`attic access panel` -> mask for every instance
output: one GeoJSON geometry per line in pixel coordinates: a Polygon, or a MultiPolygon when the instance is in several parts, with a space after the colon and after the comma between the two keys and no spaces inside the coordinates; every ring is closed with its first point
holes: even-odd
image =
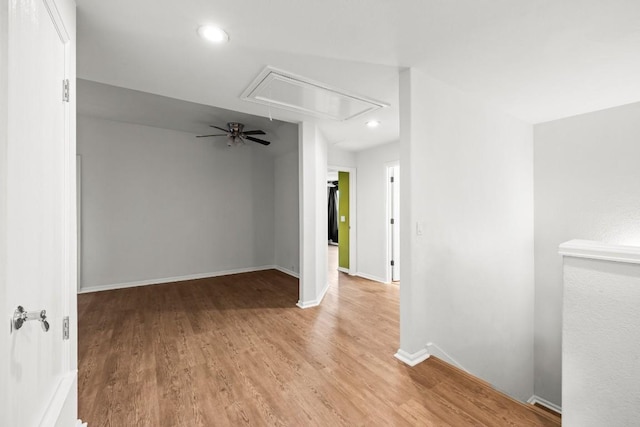
{"type": "Polygon", "coordinates": [[[388,104],[343,91],[313,80],[270,67],[266,67],[242,94],[241,99],[318,117],[341,121],[348,120],[384,107],[388,107],[388,104]]]}

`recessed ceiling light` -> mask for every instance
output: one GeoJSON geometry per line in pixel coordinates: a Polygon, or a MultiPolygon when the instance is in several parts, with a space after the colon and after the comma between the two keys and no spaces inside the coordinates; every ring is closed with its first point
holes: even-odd
{"type": "Polygon", "coordinates": [[[367,122],[366,121],[366,125],[370,128],[374,128],[378,127],[381,123],[380,121],[376,120],[372,120],[367,122]]]}
{"type": "Polygon", "coordinates": [[[199,27],[197,31],[199,36],[204,39],[211,42],[216,43],[221,43],[228,42],[229,38],[228,34],[223,30],[221,28],[209,25],[204,25],[199,27]]]}

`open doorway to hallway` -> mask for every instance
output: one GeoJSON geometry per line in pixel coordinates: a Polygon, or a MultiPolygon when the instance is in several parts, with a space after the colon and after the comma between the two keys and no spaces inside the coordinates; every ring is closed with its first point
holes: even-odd
{"type": "Polygon", "coordinates": [[[356,271],[355,264],[355,169],[351,168],[329,166],[327,173],[328,244],[328,283],[336,283],[340,272],[354,275],[356,271]]]}

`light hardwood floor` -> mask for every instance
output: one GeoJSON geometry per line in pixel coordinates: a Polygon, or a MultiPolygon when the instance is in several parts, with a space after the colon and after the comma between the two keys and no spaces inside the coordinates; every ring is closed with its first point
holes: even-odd
{"type": "Polygon", "coordinates": [[[449,426],[558,426],[559,420],[539,409],[516,402],[493,390],[484,383],[432,358],[412,369],[393,358],[398,345],[398,288],[340,274],[330,275],[331,287],[320,307],[303,310],[295,306],[298,297],[297,280],[279,272],[270,271],[79,295],[79,416],[91,426],[231,426],[254,425],[305,426],[363,426],[392,425],[449,426]]]}

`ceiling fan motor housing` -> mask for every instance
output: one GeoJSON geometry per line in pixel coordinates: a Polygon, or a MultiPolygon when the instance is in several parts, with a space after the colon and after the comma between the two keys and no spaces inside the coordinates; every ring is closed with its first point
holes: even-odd
{"type": "Polygon", "coordinates": [[[229,130],[232,135],[232,136],[236,136],[242,133],[244,126],[242,123],[232,122],[228,122],[227,125],[229,130]]]}

